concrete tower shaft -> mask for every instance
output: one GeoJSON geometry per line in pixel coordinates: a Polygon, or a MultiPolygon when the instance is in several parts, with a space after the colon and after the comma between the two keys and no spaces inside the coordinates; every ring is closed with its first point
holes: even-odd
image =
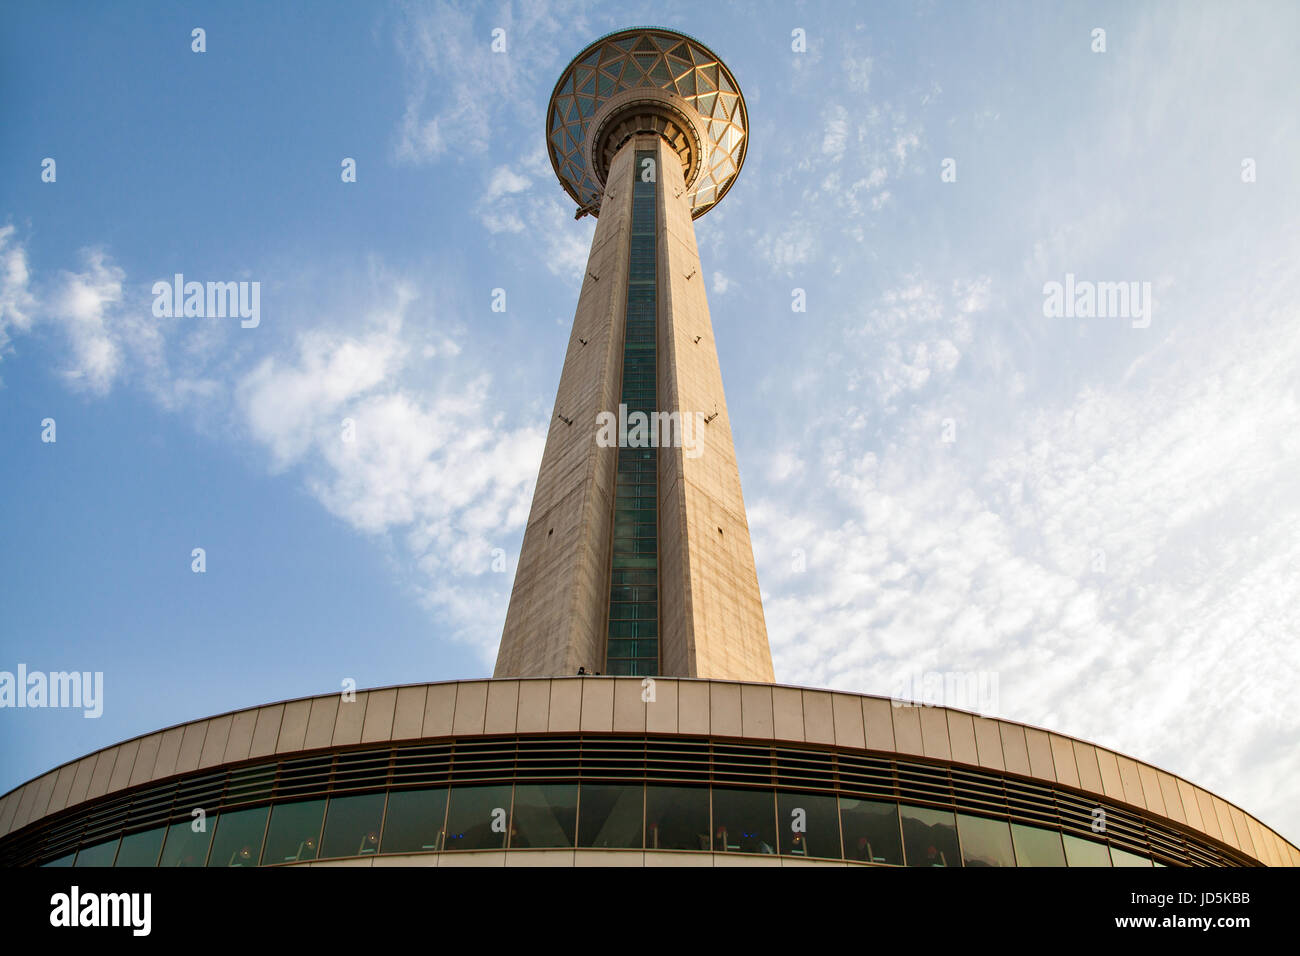
{"type": "Polygon", "coordinates": [[[559,676],[585,670],[771,682],[773,671],[728,416],[692,219],[694,208],[678,146],[660,133],[633,133],[616,151],[604,179],[600,210],[524,540],[494,676],[559,676]],[[676,439],[652,450],[637,449],[634,428],[618,448],[599,441],[599,416],[636,406],[635,381],[653,374],[649,410],[676,414],[676,439]]]}

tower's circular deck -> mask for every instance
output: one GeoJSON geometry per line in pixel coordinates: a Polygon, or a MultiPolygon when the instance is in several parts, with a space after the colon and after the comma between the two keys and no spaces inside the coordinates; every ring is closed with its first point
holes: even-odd
{"type": "Polygon", "coordinates": [[[693,218],[700,217],[726,194],[743,164],[747,141],[748,122],[744,100],[734,76],[714,53],[695,39],[666,29],[639,27],[604,36],[577,55],[562,74],[551,96],[546,121],[548,152],[557,176],[571,197],[590,212],[598,213],[608,162],[621,143],[637,132],[654,131],[666,138],[682,158],[693,218]]]}

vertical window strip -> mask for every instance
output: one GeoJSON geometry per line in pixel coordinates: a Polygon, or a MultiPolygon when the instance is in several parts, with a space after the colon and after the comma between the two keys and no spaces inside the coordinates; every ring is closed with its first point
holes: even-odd
{"type": "MultiPolygon", "coordinates": [[[[657,449],[653,447],[618,447],[605,673],[612,675],[651,676],[659,673],[657,562],[657,449]]],[[[656,270],[657,176],[643,177],[644,160],[656,161],[655,151],[637,151],[634,156],[632,214],[620,400],[629,418],[638,411],[649,418],[656,405],[656,270]]]]}

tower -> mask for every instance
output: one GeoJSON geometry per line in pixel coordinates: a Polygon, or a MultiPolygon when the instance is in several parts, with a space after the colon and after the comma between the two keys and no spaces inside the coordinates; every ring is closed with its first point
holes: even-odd
{"type": "Polygon", "coordinates": [[[773,670],[693,221],[714,206],[732,185],[743,163],[748,136],[745,104],[735,79],[717,56],[693,38],[658,28],[634,28],[606,36],[587,47],[565,68],[551,96],[547,117],[548,150],[557,176],[582,215],[598,216],[523,543],[495,671],[495,677],[570,675],[579,672],[772,681],[773,670]]]}

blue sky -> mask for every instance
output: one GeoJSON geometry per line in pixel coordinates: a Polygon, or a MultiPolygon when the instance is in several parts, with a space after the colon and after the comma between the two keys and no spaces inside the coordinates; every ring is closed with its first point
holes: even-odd
{"type": "MultiPolygon", "coordinates": [[[[1297,9],[1291,4],[665,4],[654,21],[695,35],[726,59],[747,97],[752,135],[744,170],[724,201],[696,224],[779,681],[889,695],[916,672],[996,674],[995,715],[1053,728],[1131,753],[1203,784],[1299,839],[1300,723],[1292,693],[1300,667],[1300,429],[1300,282],[1297,9]],[[1151,283],[1150,319],[1045,317],[1043,285],[1066,278],[1151,283]],[[790,311],[794,288],[806,290],[807,313],[790,311]]],[[[646,18],[637,5],[73,4],[9,9],[0,50],[0,449],[0,669],[104,671],[105,714],[7,709],[0,717],[0,791],[97,747],[186,719],[335,688],[483,676],[490,672],[593,223],[576,221],[543,151],[544,104],[561,69],[590,39],[646,18]],[[261,321],[153,317],[151,285],[179,271],[189,279],[261,282],[261,321]],[[356,158],[357,183],[340,182],[342,158],[356,158]],[[507,52],[491,53],[492,28],[506,29],[507,52]],[[206,29],[207,52],[190,51],[192,28],[206,29]],[[194,547],[206,549],[207,572],[190,572],[194,547]],[[42,419],[56,419],[57,442],[41,442],[42,419]],[[356,442],[340,441],[341,419],[356,421],[356,442]],[[43,158],[56,159],[56,182],[41,182],[43,158]],[[491,311],[493,288],[507,290],[506,312],[491,311]]]]}

